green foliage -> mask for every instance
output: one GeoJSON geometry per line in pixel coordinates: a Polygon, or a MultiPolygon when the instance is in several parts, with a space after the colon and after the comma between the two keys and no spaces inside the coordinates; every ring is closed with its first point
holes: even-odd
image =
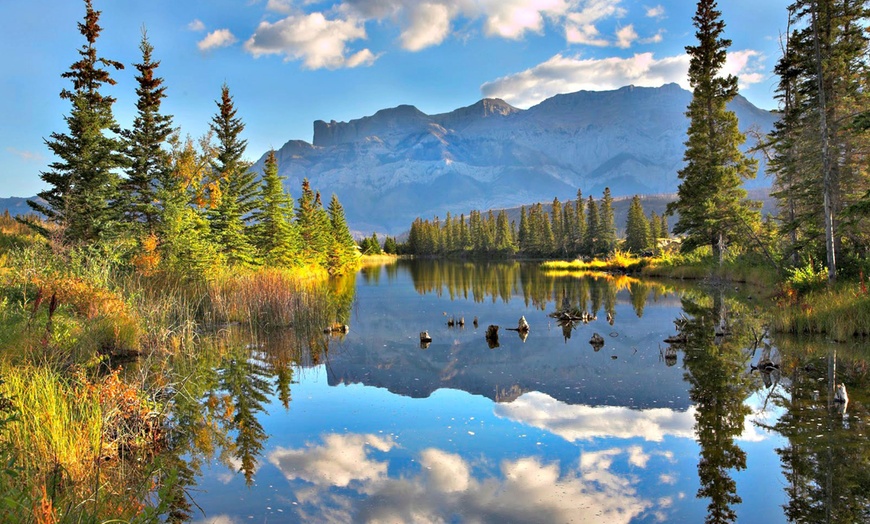
{"type": "Polygon", "coordinates": [[[745,201],[746,193],[742,186],[743,180],[755,177],[757,162],[743,154],[739,147],[746,139],[739,130],[736,115],[725,107],[737,94],[737,78],[732,75],[722,76],[718,74],[725,63],[726,51],[731,42],[722,37],[725,26],[714,0],[699,0],[694,18],[698,45],[686,47],[690,57],[689,80],[693,90],[693,97],[687,112],[690,122],[684,157],[686,165],[679,173],[680,183],[677,201],[668,205],[668,214],[679,213],[680,217],[674,229],[674,233],[685,235],[680,249],[690,251],[704,245],[710,245],[720,262],[724,261],[725,251],[730,243],[739,243],[758,221],[756,206],[745,201]]]}
{"type": "Polygon", "coordinates": [[[786,283],[799,293],[805,293],[823,289],[827,283],[827,268],[823,267],[816,269],[811,262],[802,267],[789,268],[786,283]]]}
{"type": "MultiPolygon", "coordinates": [[[[657,237],[652,237],[650,230],[650,224],[646,219],[640,199],[636,194],[631,202],[628,214],[626,226],[626,231],[625,248],[631,252],[639,254],[650,248],[653,243],[651,239],[657,237]]],[[[658,231],[658,225],[656,225],[656,231],[658,231]]]]}
{"type": "Polygon", "coordinates": [[[293,222],[293,200],[284,187],[284,177],[278,176],[278,165],[274,150],[267,154],[262,181],[261,195],[262,201],[259,209],[253,212],[254,228],[254,242],[258,250],[259,258],[263,260],[266,265],[277,267],[289,267],[299,262],[299,234],[293,222]]]}
{"type": "Polygon", "coordinates": [[[159,211],[157,193],[162,181],[167,180],[171,168],[170,153],[165,148],[173,132],[172,116],[160,114],[162,101],[166,96],[162,78],[155,76],[155,71],[161,62],[152,60],[153,47],[148,40],[144,28],[139,48],[142,54],[142,62],[134,66],[137,70],[137,114],[134,120],[132,129],[121,131],[124,144],[123,150],[127,158],[126,179],[121,182],[120,203],[126,208],[125,217],[126,226],[133,230],[133,234],[139,236],[145,231],[150,232],[155,230],[159,211]]]}
{"type": "Polygon", "coordinates": [[[123,64],[98,57],[95,45],[102,29],[98,24],[100,12],[92,10],[91,1],[87,0],[84,21],[77,25],[86,42],[79,50],[80,60],[71,65],[70,70],[60,75],[73,83],[72,90],[64,89],[59,96],[72,104],[70,114],[64,117],[69,133],[53,132],[45,142],[57,159],[49,164],[49,170],[41,173],[41,178],[49,187],[37,194],[46,202],[28,201],[31,208],[47,217],[49,221],[61,226],[64,239],[73,242],[87,242],[96,241],[110,235],[118,224],[117,208],[111,204],[117,199],[118,174],[116,170],[124,164],[118,139],[109,136],[109,132],[118,129],[111,109],[116,100],[99,92],[103,86],[116,84],[104,66],[118,70],[123,68],[123,64]]]}

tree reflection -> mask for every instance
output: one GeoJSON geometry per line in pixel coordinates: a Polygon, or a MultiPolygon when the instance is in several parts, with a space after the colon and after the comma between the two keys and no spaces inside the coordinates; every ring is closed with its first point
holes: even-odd
{"type": "Polygon", "coordinates": [[[678,323],[685,342],[674,344],[684,349],[685,380],[691,384],[689,394],[696,407],[696,433],[700,447],[700,459],[698,465],[700,488],[696,496],[709,499],[706,523],[734,522],[737,518],[733,505],[742,503],[730,471],[746,469],[746,454],[734,441],[743,431],[745,418],[751,411],[743,402],[751,394],[752,386],[747,370],[748,352],[741,343],[747,341],[747,332],[739,321],[732,323],[729,317],[729,305],[722,290],[716,290],[711,297],[684,296],[683,308],[688,317],[686,321],[678,323]]]}
{"type": "Polygon", "coordinates": [[[270,373],[264,363],[253,355],[249,357],[241,351],[225,359],[219,369],[220,386],[227,396],[228,416],[225,420],[227,430],[235,435],[234,445],[227,450],[240,462],[239,470],[243,472],[247,484],[251,485],[266,437],[264,430],[258,419],[259,414],[265,412],[264,404],[272,393],[271,385],[268,380],[270,373]]]}
{"type": "Polygon", "coordinates": [[[790,522],[813,523],[870,522],[870,448],[867,444],[868,424],[870,417],[865,399],[870,377],[866,354],[851,352],[845,347],[836,348],[822,340],[800,341],[784,337],[779,341],[783,359],[783,372],[789,379],[782,389],[783,393],[773,398],[787,412],[771,427],[788,440],[788,445],[777,450],[782,462],[789,500],[784,509],[790,522]],[[834,401],[835,386],[844,382],[851,398],[848,407],[834,401]]]}
{"type": "Polygon", "coordinates": [[[507,302],[513,299],[522,299],[527,307],[546,310],[551,303],[563,308],[566,299],[571,306],[595,315],[603,311],[611,319],[615,318],[617,304],[627,296],[638,317],[642,315],[646,302],[650,296],[657,299],[672,292],[674,286],[623,276],[616,277],[602,273],[567,271],[542,271],[537,264],[513,262],[473,263],[461,263],[429,260],[415,262],[411,264],[396,264],[392,269],[406,268],[411,274],[416,291],[421,294],[433,293],[439,296],[448,295],[451,299],[462,298],[481,303],[486,300],[507,302]]]}

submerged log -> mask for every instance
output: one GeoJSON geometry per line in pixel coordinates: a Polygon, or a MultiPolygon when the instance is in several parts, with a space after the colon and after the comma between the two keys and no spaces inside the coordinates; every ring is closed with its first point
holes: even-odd
{"type": "Polygon", "coordinates": [[[524,316],[521,316],[521,317],[518,322],[518,328],[516,329],[522,333],[528,333],[530,329],[530,327],[524,316]]]}
{"type": "Polygon", "coordinates": [[[430,342],[433,340],[432,339],[428,333],[428,331],[424,331],[420,332],[420,339],[421,343],[426,342],[430,342]]]}
{"type": "Polygon", "coordinates": [[[485,336],[487,340],[498,340],[498,335],[499,325],[489,325],[486,332],[485,336]]]}

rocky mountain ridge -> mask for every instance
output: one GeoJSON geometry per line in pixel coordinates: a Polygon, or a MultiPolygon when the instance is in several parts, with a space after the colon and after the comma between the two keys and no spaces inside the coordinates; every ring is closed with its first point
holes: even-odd
{"type": "MultiPolygon", "coordinates": [[[[554,96],[528,109],[518,109],[499,99],[486,99],[447,113],[428,115],[411,105],[403,105],[347,122],[315,121],[313,143],[291,140],[277,151],[280,173],[287,178],[288,190],[297,192],[303,178],[309,178],[313,187],[336,193],[345,208],[349,224],[356,231],[394,234],[406,229],[416,216],[428,218],[479,210],[506,208],[537,202],[550,202],[555,196],[564,201],[574,198],[578,189],[598,199],[605,187],[610,187],[614,196],[674,192],[678,185],[677,172],[681,168],[688,121],[685,112],[692,94],[673,83],[657,88],[629,87],[603,92],[584,91],[554,96]]],[[[771,131],[777,114],[759,109],[740,96],[730,106],[740,120],[741,130],[771,131]]],[[[770,186],[762,174],[746,186],[752,188],[770,186]]],[[[262,169],[262,158],[254,168],[262,169]]]]}

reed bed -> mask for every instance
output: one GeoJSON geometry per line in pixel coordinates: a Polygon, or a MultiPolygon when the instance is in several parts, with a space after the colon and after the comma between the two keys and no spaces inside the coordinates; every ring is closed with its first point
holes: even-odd
{"type": "Polygon", "coordinates": [[[778,296],[777,307],[771,311],[771,326],[775,331],[789,333],[812,333],[825,334],[838,341],[844,341],[856,336],[870,336],[870,296],[862,284],[842,284],[835,288],[811,292],[801,296],[786,289],[778,296]]]}

